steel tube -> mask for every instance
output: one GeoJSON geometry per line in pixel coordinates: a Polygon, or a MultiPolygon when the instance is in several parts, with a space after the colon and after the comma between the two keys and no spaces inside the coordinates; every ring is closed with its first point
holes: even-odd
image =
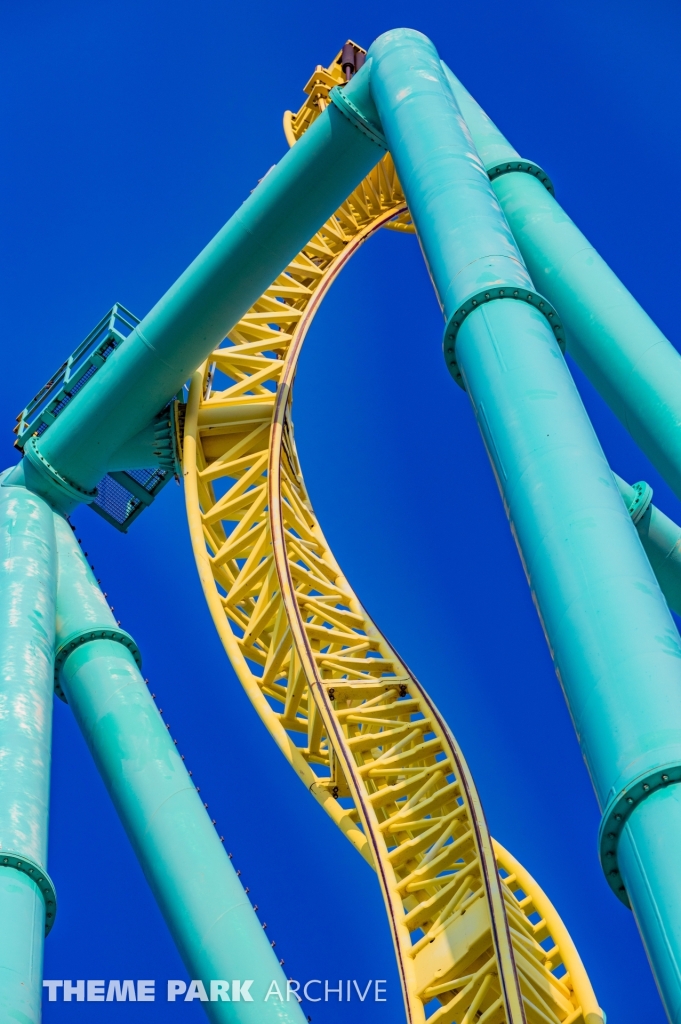
{"type": "MultiPolygon", "coordinates": [[[[261,182],[256,189],[80,393],[68,405],[37,445],[43,459],[67,481],[90,492],[108,470],[110,456],[126,441],[138,434],[173,396],[246,311],[341,204],[384,154],[384,150],[331,105],[261,182]]],[[[28,483],[65,511],[73,507],[79,499],[68,500],[61,488],[25,464],[16,470],[18,481],[26,471],[28,483]]]]}
{"type": "Polygon", "coordinates": [[[671,1022],[677,1024],[681,1019],[681,1010],[679,966],[681,962],[681,932],[679,924],[677,891],[679,887],[678,850],[676,839],[681,833],[681,785],[675,784],[655,792],[638,806],[629,819],[619,841],[619,865],[628,891],[636,892],[633,909],[659,989],[663,994],[667,1013],[671,1022]]]}
{"type": "MultiPolygon", "coordinates": [[[[446,338],[459,317],[456,357],[485,442],[604,817],[614,836],[629,812],[628,793],[636,793],[635,821],[648,841],[639,845],[640,873],[634,875],[627,860],[619,874],[616,844],[606,871],[610,882],[621,898],[631,900],[649,952],[665,943],[664,924],[646,911],[647,886],[655,886],[660,876],[643,810],[647,791],[677,773],[681,778],[681,644],[668,608],[623,502],[547,319],[535,307],[505,296],[521,289],[525,268],[432,46],[421,34],[402,31],[383,35],[370,49],[372,94],[448,325],[446,338]],[[472,288],[492,288],[488,273],[497,272],[497,296],[461,318],[460,312],[472,288]],[[624,805],[617,824],[610,811],[624,805]]],[[[657,973],[668,1012],[675,1012],[681,998],[677,962],[675,971],[657,973]]],[[[666,899],[670,920],[681,920],[681,887],[676,883],[655,899],[666,899]]],[[[681,820],[671,819],[665,826],[664,843],[672,850],[681,845],[681,820]]]]}
{"type": "Polygon", "coordinates": [[[56,909],[53,894],[44,896],[48,825],[54,661],[56,562],[52,513],[43,500],[20,487],[0,486],[0,561],[2,577],[0,593],[0,1019],[36,1024],[41,1020],[43,945],[47,921],[51,927],[56,909]]]}
{"type": "Polygon", "coordinates": [[[153,420],[138,434],[130,438],[116,451],[110,456],[107,467],[107,471],[127,470],[138,468],[149,468],[162,464],[156,449],[156,425],[153,420]]]}
{"type": "MultiPolygon", "coordinates": [[[[677,615],[681,615],[681,528],[651,502],[643,514],[635,523],[636,529],[660,586],[669,606],[677,615]]],[[[637,495],[634,488],[616,474],[614,474],[618,487],[627,507],[632,505],[637,495]]]]}
{"type": "Polygon", "coordinates": [[[221,1024],[302,1024],[305,1018],[296,1002],[263,1001],[273,979],[282,993],[286,993],[286,978],[146,686],[129,647],[116,640],[90,638],[94,631],[117,626],[67,522],[55,515],[59,561],[57,601],[58,646],[71,648],[61,667],[59,680],[191,977],[202,981],[208,993],[211,980],[252,980],[252,1001],[202,1003],[210,1019],[221,1024]]]}
{"type": "MultiPolygon", "coordinates": [[[[496,177],[492,186],[535,284],[558,310],[566,328],[567,350],[673,489],[681,498],[681,358],[679,354],[544,186],[533,174],[513,172],[496,177]]],[[[451,87],[486,169],[519,162],[519,155],[448,68],[446,69],[451,87]]]]}

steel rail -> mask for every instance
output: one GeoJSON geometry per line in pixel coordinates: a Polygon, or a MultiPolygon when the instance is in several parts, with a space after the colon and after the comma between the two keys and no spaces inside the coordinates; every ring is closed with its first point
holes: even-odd
{"type": "MultiPolygon", "coordinates": [[[[284,605],[296,648],[312,695],[359,812],[364,832],[367,836],[383,893],[394,943],[408,1022],[419,1022],[425,1018],[414,971],[411,936],[404,922],[404,907],[398,891],[398,879],[390,864],[389,853],[376,813],[369,800],[355,760],[347,744],[347,737],[336,714],[336,703],[332,698],[334,687],[323,680],[314,657],[296,595],[285,538],[281,484],[282,450],[285,431],[291,429],[288,415],[298,358],[309,326],[325,293],[353,254],[368,237],[390,219],[389,213],[379,218],[343,251],[327,274],[324,287],[317,290],[318,300],[311,303],[292,344],[277,393],[272,424],[268,473],[269,511],[273,553],[284,605]]],[[[407,699],[416,693],[439,726],[442,745],[456,770],[475,832],[476,845],[490,913],[491,928],[505,1010],[510,1024],[515,1024],[510,1008],[508,989],[517,989],[520,1002],[519,986],[500,880],[482,807],[469,770],[444,721],[409,669],[409,690],[400,695],[407,699]]],[[[361,707],[362,685],[360,681],[357,686],[361,707]]],[[[386,687],[391,685],[391,677],[385,677],[386,687]]]]}

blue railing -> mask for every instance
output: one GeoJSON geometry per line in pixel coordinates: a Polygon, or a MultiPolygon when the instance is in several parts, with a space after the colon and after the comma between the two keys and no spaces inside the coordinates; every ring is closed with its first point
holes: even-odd
{"type": "Polygon", "coordinates": [[[41,436],[75,396],[100,368],[112,353],[128,336],[140,321],[120,304],[115,305],[38,393],[17,418],[15,447],[22,449],[31,436],[41,436]]]}

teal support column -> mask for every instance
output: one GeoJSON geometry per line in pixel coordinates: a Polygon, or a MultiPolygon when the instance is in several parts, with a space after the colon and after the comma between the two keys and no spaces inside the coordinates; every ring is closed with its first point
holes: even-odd
{"type": "Polygon", "coordinates": [[[245,991],[252,999],[202,1002],[210,1019],[218,1024],[303,1024],[305,1018],[295,999],[281,1003],[276,998],[264,1001],[273,980],[286,999],[286,977],[142,678],[137,663],[139,655],[131,637],[119,629],[67,522],[55,515],[58,553],[57,654],[60,684],[92,754],[191,977],[202,981],[209,995],[211,980],[253,982],[245,991]]]}
{"type": "Polygon", "coordinates": [[[681,785],[675,784],[657,789],[641,802],[627,820],[619,838],[618,851],[619,866],[629,892],[635,892],[632,908],[671,1023],[678,1024],[681,1020],[681,1005],[677,996],[681,983],[679,968],[681,948],[678,899],[679,871],[677,838],[681,833],[681,785]]]}
{"type": "Polygon", "coordinates": [[[56,561],[52,512],[42,499],[19,487],[0,486],[0,1021],[39,1024],[41,1017],[43,950],[44,936],[54,922],[56,903],[54,889],[46,873],[54,664],[56,561]]]}
{"type": "Polygon", "coordinates": [[[449,82],[484,165],[493,177],[493,188],[535,284],[557,309],[566,328],[567,350],[676,493],[681,498],[681,357],[541,182],[547,179],[536,165],[522,159],[448,68],[449,82]]]}
{"type": "Polygon", "coordinates": [[[670,607],[677,615],[681,615],[681,527],[652,504],[652,487],[643,480],[633,484],[628,483],[615,473],[614,478],[633,521],[648,559],[670,607]]]}
{"type": "Polygon", "coordinates": [[[72,400],[40,440],[32,439],[25,447],[26,456],[15,472],[15,478],[47,498],[66,513],[79,503],[92,501],[96,485],[108,470],[111,456],[128,440],[138,434],[177,392],[246,311],[385,154],[379,135],[369,136],[330,105],[263,180],[245,202],[79,394],[72,400]]]}
{"type": "Polygon", "coordinates": [[[603,814],[601,856],[608,881],[621,899],[633,905],[670,1018],[677,1022],[681,1013],[681,928],[681,875],[668,873],[669,851],[681,848],[681,817],[671,813],[658,836],[650,834],[648,796],[660,787],[677,794],[681,770],[681,644],[673,620],[563,358],[551,306],[536,293],[431,43],[418,33],[400,31],[383,35],[371,48],[371,91],[446,319],[445,356],[467,389],[485,442],[603,814]],[[620,862],[617,842],[625,826],[637,835],[637,871],[628,852],[620,862]],[[650,892],[655,903],[666,901],[666,917],[649,912],[650,892]]]}
{"type": "Polygon", "coordinates": [[[635,525],[644,548],[663,593],[671,609],[681,616],[681,528],[652,503],[653,492],[649,485],[642,481],[631,486],[615,473],[614,475],[620,492],[635,525]]]}

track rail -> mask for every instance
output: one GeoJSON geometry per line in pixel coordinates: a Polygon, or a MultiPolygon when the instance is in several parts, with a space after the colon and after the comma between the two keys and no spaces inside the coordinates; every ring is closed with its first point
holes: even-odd
{"type": "MultiPolygon", "coordinates": [[[[293,380],[303,341],[323,297],[348,260],[376,230],[391,225],[410,230],[409,214],[388,154],[249,311],[192,380],[185,424],[183,463],[190,530],[199,573],[212,616],[232,664],[264,724],[302,781],[378,874],[390,920],[408,1021],[454,1024],[601,1024],[602,1016],[575,947],[547,897],[513,857],[491,839],[474,782],[452,734],[431,699],[364,610],[330,551],[307,495],[294,442],[291,409],[293,380]]],[[[316,70],[303,110],[284,119],[292,142],[323,107],[324,92],[339,80],[340,68],[316,70]]]]}

